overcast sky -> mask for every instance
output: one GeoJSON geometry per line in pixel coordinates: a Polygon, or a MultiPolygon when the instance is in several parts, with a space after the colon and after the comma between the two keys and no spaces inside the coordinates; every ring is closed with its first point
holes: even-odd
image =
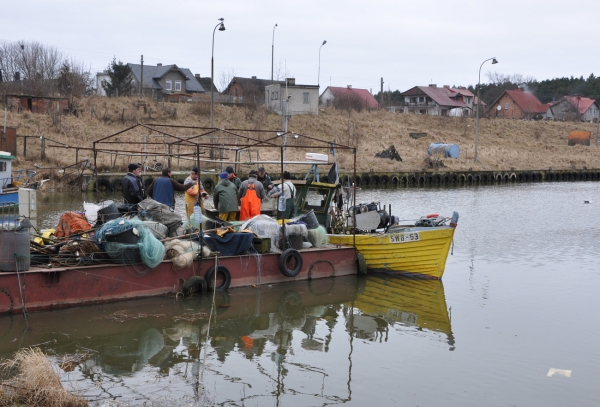
{"type": "Polygon", "coordinates": [[[1,41],[39,41],[83,62],[95,72],[106,68],[114,56],[124,62],[138,63],[143,53],[145,64],[177,64],[203,76],[210,76],[211,46],[214,29],[220,17],[225,19],[226,32],[216,31],[214,38],[215,84],[220,88],[222,74],[270,79],[273,26],[278,23],[274,36],[274,69],[296,79],[296,84],[317,84],[319,75],[319,49],[323,41],[327,41],[320,51],[320,76],[321,92],[327,85],[363,88],[378,92],[382,76],[385,89],[404,91],[416,85],[473,85],[477,83],[480,64],[487,58],[496,57],[500,63],[492,66],[488,61],[481,70],[481,82],[487,82],[487,72],[531,76],[539,80],[565,76],[588,77],[590,73],[599,74],[600,60],[598,26],[600,4],[598,0],[572,0],[568,2],[553,0],[465,0],[459,1],[435,0],[323,0],[279,1],[220,0],[216,1],[186,0],[157,1],[153,0],[31,0],[23,2],[5,0],[0,15],[1,41]]]}

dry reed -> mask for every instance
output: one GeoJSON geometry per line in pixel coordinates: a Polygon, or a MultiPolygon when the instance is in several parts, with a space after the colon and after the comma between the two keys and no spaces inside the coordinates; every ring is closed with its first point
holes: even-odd
{"type": "Polygon", "coordinates": [[[81,407],[90,405],[84,399],[71,393],[63,388],[60,378],[47,357],[39,348],[29,349],[18,350],[13,359],[0,363],[0,369],[3,378],[0,384],[0,406],[8,406],[23,405],[57,407],[81,407]]]}

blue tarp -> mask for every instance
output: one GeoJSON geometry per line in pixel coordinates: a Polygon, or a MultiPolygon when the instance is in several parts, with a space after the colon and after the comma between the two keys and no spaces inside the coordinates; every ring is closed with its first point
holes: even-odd
{"type": "Polygon", "coordinates": [[[204,240],[211,250],[218,251],[223,255],[228,256],[237,255],[241,254],[250,248],[252,245],[254,234],[250,233],[228,233],[221,237],[214,235],[205,235],[204,240]]]}

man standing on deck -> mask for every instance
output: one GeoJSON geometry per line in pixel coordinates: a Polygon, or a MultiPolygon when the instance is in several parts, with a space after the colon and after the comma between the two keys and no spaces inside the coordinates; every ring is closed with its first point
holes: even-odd
{"type": "Polygon", "coordinates": [[[229,181],[233,183],[238,191],[239,191],[242,182],[241,181],[236,175],[232,166],[228,166],[225,171],[228,173],[228,177],[229,181]]]}
{"type": "Polygon", "coordinates": [[[219,210],[219,219],[226,221],[235,221],[237,216],[238,206],[237,189],[234,183],[228,179],[229,174],[227,171],[223,171],[219,176],[220,180],[217,186],[215,187],[213,196],[214,206],[219,210]]]}
{"type": "Polygon", "coordinates": [[[137,211],[137,204],[147,197],[143,182],[142,181],[140,175],[143,169],[138,164],[132,163],[128,165],[128,172],[122,181],[122,191],[124,199],[124,203],[132,206],[132,210],[137,211]]]}
{"type": "Polygon", "coordinates": [[[266,172],[264,167],[259,167],[258,172],[257,180],[262,183],[263,186],[265,191],[267,191],[267,192],[273,188],[273,184],[271,178],[266,172]]]}
{"type": "Polygon", "coordinates": [[[265,190],[262,183],[257,180],[257,173],[255,170],[251,170],[249,174],[249,179],[243,182],[238,192],[238,196],[241,202],[240,209],[240,215],[239,220],[246,220],[251,218],[260,214],[261,208],[261,202],[265,195],[265,190]]]}
{"type": "Polygon", "coordinates": [[[174,195],[175,191],[185,191],[194,186],[195,182],[190,183],[183,185],[171,178],[171,169],[168,168],[163,169],[161,177],[155,179],[148,189],[148,195],[152,197],[156,201],[166,205],[172,208],[175,206],[175,199],[174,195]]]}
{"type": "Polygon", "coordinates": [[[197,167],[193,167],[191,171],[190,176],[188,176],[184,182],[184,185],[193,184],[193,186],[187,190],[186,190],[184,198],[186,214],[186,217],[189,219],[193,214],[194,207],[197,201],[204,210],[204,200],[208,198],[208,195],[204,189],[202,184],[199,179],[199,172],[197,167]],[[198,195],[200,195],[200,199],[198,199],[198,195]],[[192,183],[196,182],[196,184],[192,183]]]}

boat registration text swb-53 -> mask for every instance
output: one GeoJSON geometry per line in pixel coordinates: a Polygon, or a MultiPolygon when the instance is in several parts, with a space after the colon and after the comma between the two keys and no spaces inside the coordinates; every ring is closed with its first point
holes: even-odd
{"type": "Polygon", "coordinates": [[[403,243],[408,242],[419,241],[420,237],[418,232],[414,232],[412,233],[405,233],[393,234],[389,235],[390,243],[403,243]]]}

